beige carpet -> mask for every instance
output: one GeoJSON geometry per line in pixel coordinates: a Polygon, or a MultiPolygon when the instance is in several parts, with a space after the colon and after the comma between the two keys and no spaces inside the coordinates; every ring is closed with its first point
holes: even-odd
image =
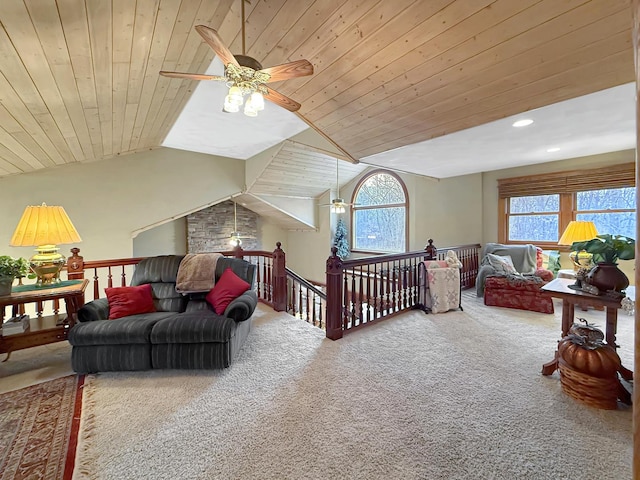
{"type": "MultiPolygon", "coordinates": [[[[465,295],[464,310],[434,315],[412,312],[355,332],[336,342],[325,339],[322,332],[296,319],[259,307],[255,327],[235,363],[223,372],[158,371],[138,373],[109,373],[88,377],[75,478],[130,479],[531,479],[622,479],[631,477],[631,408],[623,407],[614,411],[597,410],[580,404],[562,393],[557,373],[547,378],[540,374],[542,364],[552,358],[560,328],[560,311],[555,316],[482,306],[481,300],[465,295]]],[[[632,368],[633,318],[621,312],[619,326],[620,355],[628,368],[632,368]]],[[[604,321],[604,312],[587,312],[588,316],[604,321]]]]}

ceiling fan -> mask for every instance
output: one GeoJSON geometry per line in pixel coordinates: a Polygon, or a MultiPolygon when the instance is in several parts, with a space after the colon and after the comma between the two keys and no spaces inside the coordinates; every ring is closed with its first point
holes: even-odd
{"type": "Polygon", "coordinates": [[[313,74],[313,65],[307,60],[303,59],[271,67],[265,68],[255,59],[246,55],[245,48],[245,15],[244,0],[241,0],[242,6],[242,55],[233,55],[215,30],[205,25],[196,25],[195,29],[221,60],[225,66],[224,76],[164,71],[159,71],[160,75],[175,78],[183,78],[195,80],[211,80],[225,82],[230,89],[225,99],[223,110],[227,112],[237,112],[244,101],[244,95],[249,96],[244,108],[245,115],[252,116],[257,116],[257,112],[264,109],[264,98],[290,111],[295,112],[301,107],[299,103],[274,90],[265,84],[313,74]]]}
{"type": "Polygon", "coordinates": [[[234,229],[231,233],[229,237],[230,241],[229,240],[230,245],[235,246],[240,246],[242,243],[242,239],[254,239],[254,237],[245,235],[241,235],[238,231],[237,224],[237,203],[233,200],[234,208],[234,229]]]}
{"type": "Polygon", "coordinates": [[[340,214],[346,212],[346,207],[351,206],[356,206],[359,204],[351,203],[346,203],[343,198],[340,197],[339,188],[339,159],[336,159],[336,197],[330,203],[326,204],[321,204],[320,206],[331,206],[331,213],[336,213],[340,214]]]}

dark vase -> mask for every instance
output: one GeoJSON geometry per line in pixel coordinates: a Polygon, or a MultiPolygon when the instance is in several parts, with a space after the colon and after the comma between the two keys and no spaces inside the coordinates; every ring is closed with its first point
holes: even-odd
{"type": "Polygon", "coordinates": [[[598,263],[589,273],[587,277],[587,282],[592,285],[596,286],[603,293],[609,290],[614,290],[619,292],[623,290],[629,285],[629,281],[626,275],[619,269],[615,263],[598,263]]]}

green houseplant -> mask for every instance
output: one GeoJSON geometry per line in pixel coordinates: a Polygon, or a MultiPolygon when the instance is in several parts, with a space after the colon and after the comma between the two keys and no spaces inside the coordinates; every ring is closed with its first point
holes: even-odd
{"type": "Polygon", "coordinates": [[[8,295],[11,293],[11,289],[13,282],[16,277],[20,278],[28,275],[29,269],[29,262],[23,258],[19,258],[15,259],[9,256],[5,255],[0,257],[0,296],[8,295]]]}
{"type": "Polygon", "coordinates": [[[587,277],[588,283],[597,287],[602,291],[612,290],[621,291],[625,289],[629,284],[628,278],[617,266],[617,260],[631,260],[635,258],[635,239],[621,235],[616,235],[604,234],[587,241],[573,243],[571,249],[577,251],[583,250],[589,253],[593,254],[593,261],[597,264],[589,273],[587,277]]]}

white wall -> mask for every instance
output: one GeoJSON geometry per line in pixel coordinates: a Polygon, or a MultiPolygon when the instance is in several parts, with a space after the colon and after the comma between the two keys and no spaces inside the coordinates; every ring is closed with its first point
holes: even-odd
{"type": "MultiPolygon", "coordinates": [[[[67,255],[71,247],[78,246],[86,260],[133,257],[133,233],[174,219],[241,191],[244,181],[244,161],[165,148],[153,150],[90,163],[75,163],[53,169],[0,178],[0,244],[5,246],[0,250],[7,255],[29,257],[34,253],[32,247],[9,247],[10,238],[26,205],[48,204],[63,205],[83,240],[79,245],[61,245],[61,253],[67,255]]],[[[169,238],[162,247],[177,252],[181,247],[175,236],[172,244],[169,238]]]]}
{"type": "MultiPolygon", "coordinates": [[[[419,250],[424,248],[429,238],[434,238],[434,245],[443,247],[469,243],[480,243],[482,236],[482,204],[478,201],[482,196],[482,175],[478,174],[439,180],[417,175],[400,174],[409,194],[409,250],[419,250]]],[[[337,215],[331,214],[329,208],[318,207],[319,224],[317,232],[290,232],[288,238],[287,263],[295,271],[306,278],[324,283],[326,260],[330,254],[337,215]]],[[[365,172],[341,189],[347,201],[351,201],[354,189],[358,182],[368,172],[365,172]]],[[[349,236],[352,232],[351,221],[351,210],[341,216],[346,223],[349,236]]],[[[329,198],[328,194],[317,203],[327,203],[329,198]]],[[[364,255],[353,254],[352,258],[364,255]]]]}
{"type": "Polygon", "coordinates": [[[137,235],[133,240],[133,257],[144,257],[169,254],[182,255],[188,253],[187,236],[187,227],[186,216],[144,231],[137,235]]]}

